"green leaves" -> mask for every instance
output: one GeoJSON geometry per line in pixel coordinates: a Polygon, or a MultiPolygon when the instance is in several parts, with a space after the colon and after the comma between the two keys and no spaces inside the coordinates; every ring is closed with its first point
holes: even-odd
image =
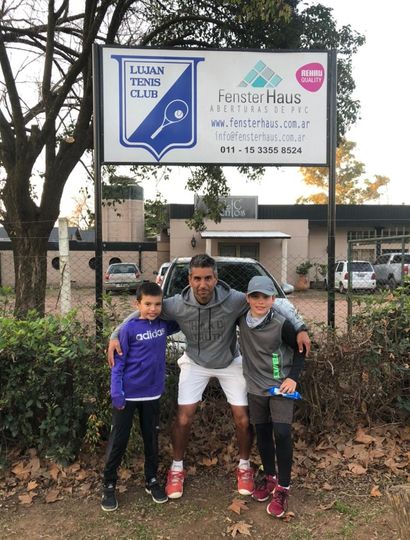
{"type": "Polygon", "coordinates": [[[87,334],[87,329],[71,314],[63,318],[50,316],[43,319],[31,318],[24,320],[16,320],[8,318],[0,318],[0,385],[2,392],[0,403],[0,430],[2,440],[12,440],[17,446],[38,448],[43,452],[61,462],[67,462],[74,458],[80,447],[87,428],[88,416],[97,412],[100,416],[107,403],[109,378],[103,357],[95,359],[97,354],[93,336],[87,334]]]}

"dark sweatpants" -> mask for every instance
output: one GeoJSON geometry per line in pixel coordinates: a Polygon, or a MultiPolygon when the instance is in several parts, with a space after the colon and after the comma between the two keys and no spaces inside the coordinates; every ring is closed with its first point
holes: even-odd
{"type": "Polygon", "coordinates": [[[113,408],[112,427],[107,448],[106,457],[106,462],[104,470],[104,483],[111,482],[117,483],[117,470],[125,453],[130,435],[135,410],[138,410],[141,433],[143,440],[145,461],[144,466],[145,480],[148,481],[157,476],[158,460],[158,442],[160,399],[145,401],[127,401],[124,409],[120,410],[113,408]]]}

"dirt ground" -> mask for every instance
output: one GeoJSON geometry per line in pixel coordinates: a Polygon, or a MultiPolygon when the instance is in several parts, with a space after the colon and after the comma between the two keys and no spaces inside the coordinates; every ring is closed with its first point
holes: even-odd
{"type": "MultiPolygon", "coordinates": [[[[248,497],[242,497],[235,492],[235,480],[233,475],[218,465],[192,468],[186,481],[184,497],[161,505],[153,502],[143,489],[141,475],[124,474],[119,484],[119,510],[105,514],[100,507],[100,481],[97,474],[88,478],[77,468],[77,477],[82,479],[53,497],[53,483],[48,491],[35,487],[37,495],[30,504],[22,504],[24,495],[0,497],[0,538],[4,540],[71,539],[92,540],[114,538],[120,540],[163,540],[184,539],[212,540],[218,538],[250,538],[260,540],[274,537],[280,540],[339,539],[368,540],[409,540],[400,534],[386,495],[387,484],[382,486],[384,478],[370,474],[358,478],[340,477],[322,472],[323,478],[315,483],[299,478],[295,479],[291,493],[288,516],[285,521],[273,518],[266,513],[266,503],[259,503],[248,497]],[[239,515],[231,507],[234,500],[240,500],[243,504],[234,503],[234,508],[244,506],[239,515]],[[375,491],[376,480],[379,485],[375,491]]],[[[402,477],[392,482],[403,482],[402,477]]]]}
{"type": "Polygon", "coordinates": [[[391,510],[387,503],[386,495],[381,491],[381,497],[371,497],[369,493],[371,478],[363,478],[358,482],[346,482],[337,489],[330,491],[323,489],[309,489],[299,483],[292,488],[289,510],[295,514],[288,517],[289,521],[274,519],[266,513],[266,503],[258,503],[248,498],[235,495],[234,477],[216,467],[209,470],[203,470],[187,479],[185,492],[182,499],[160,505],[155,503],[136,482],[128,482],[126,490],[118,495],[120,507],[116,512],[105,513],[100,509],[98,489],[84,496],[80,490],[51,504],[38,500],[27,507],[12,500],[0,501],[0,536],[2,540],[73,539],[100,539],[105,538],[147,540],[188,539],[209,540],[218,538],[247,537],[257,540],[270,538],[300,540],[319,539],[324,540],[341,539],[364,540],[396,540],[400,538],[391,510]],[[244,501],[247,508],[238,515],[229,508],[235,498],[244,501]]]}

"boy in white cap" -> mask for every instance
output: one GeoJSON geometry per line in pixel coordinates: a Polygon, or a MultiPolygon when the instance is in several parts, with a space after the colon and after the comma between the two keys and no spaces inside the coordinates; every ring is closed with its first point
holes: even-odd
{"type": "Polygon", "coordinates": [[[250,420],[255,426],[257,445],[263,466],[264,476],[262,484],[254,490],[252,497],[259,502],[267,501],[272,496],[267,508],[268,513],[279,518],[284,516],[287,509],[293,452],[293,444],[291,430],[294,400],[279,395],[274,397],[268,390],[276,386],[281,394],[289,394],[294,392],[303,366],[305,353],[299,352],[294,327],[273,309],[275,289],[272,280],[266,276],[255,276],[249,282],[247,292],[248,312],[241,317],[239,321],[241,350],[243,358],[243,371],[247,386],[250,420]]]}

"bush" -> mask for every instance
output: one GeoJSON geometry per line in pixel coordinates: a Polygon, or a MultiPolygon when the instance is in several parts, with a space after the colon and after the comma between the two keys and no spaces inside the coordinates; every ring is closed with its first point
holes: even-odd
{"type": "Polygon", "coordinates": [[[98,420],[108,408],[109,388],[109,371],[100,348],[95,346],[95,339],[87,333],[87,328],[71,315],[64,317],[50,316],[40,319],[34,315],[26,320],[17,320],[9,318],[0,318],[0,385],[1,389],[0,410],[1,441],[9,441],[20,448],[35,447],[45,455],[61,462],[67,462],[75,457],[87,432],[102,424],[98,420]]]}
{"type": "Polygon", "coordinates": [[[345,424],[355,427],[358,423],[367,424],[375,422],[402,422],[410,411],[409,379],[410,371],[410,298],[405,288],[398,288],[392,293],[370,296],[363,300],[366,304],[362,313],[352,318],[350,332],[340,336],[323,329],[323,336],[319,336],[311,358],[307,360],[307,365],[301,383],[304,400],[300,409],[302,421],[310,426],[312,435],[329,430],[340,424],[345,424]]]}

